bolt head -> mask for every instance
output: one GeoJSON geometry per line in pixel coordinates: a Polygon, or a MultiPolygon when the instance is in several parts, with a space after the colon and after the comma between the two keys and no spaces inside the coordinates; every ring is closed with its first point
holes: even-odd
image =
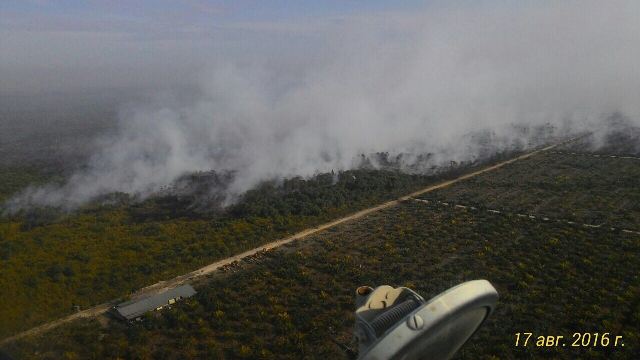
{"type": "Polygon", "coordinates": [[[410,329],[415,330],[421,330],[424,325],[424,320],[418,315],[413,315],[407,320],[407,324],[410,329]]]}

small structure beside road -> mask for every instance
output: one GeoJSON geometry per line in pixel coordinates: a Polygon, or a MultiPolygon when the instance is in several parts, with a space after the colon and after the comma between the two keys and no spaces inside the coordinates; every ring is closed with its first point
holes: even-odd
{"type": "Polygon", "coordinates": [[[117,317],[123,320],[130,321],[139,319],[141,316],[150,311],[156,310],[158,311],[175,303],[185,298],[189,298],[196,294],[195,289],[190,285],[186,284],[168,290],[164,292],[139,299],[129,301],[119,304],[112,309],[112,313],[117,317]]]}

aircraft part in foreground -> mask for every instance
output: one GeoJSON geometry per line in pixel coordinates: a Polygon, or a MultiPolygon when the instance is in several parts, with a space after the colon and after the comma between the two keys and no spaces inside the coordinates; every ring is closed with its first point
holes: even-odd
{"type": "Polygon", "coordinates": [[[450,359],[479,328],[495,308],[498,298],[497,290],[487,280],[474,280],[457,285],[427,301],[413,290],[405,287],[394,288],[385,284],[374,289],[367,286],[359,287],[356,291],[356,321],[354,331],[354,336],[358,343],[358,359],[366,360],[383,359],[430,359],[435,360],[450,359]]]}

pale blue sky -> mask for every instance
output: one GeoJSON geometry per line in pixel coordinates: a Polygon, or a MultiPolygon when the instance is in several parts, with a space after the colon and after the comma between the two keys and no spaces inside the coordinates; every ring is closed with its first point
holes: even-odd
{"type": "Polygon", "coordinates": [[[320,46],[317,42],[311,43],[328,31],[334,31],[354,17],[385,17],[391,14],[409,14],[426,7],[429,2],[420,1],[342,0],[312,1],[306,0],[89,0],[0,0],[0,70],[4,75],[0,82],[0,92],[19,90],[48,91],[52,88],[122,85],[131,86],[136,84],[147,85],[159,81],[172,82],[192,76],[200,69],[221,58],[245,58],[259,54],[263,57],[285,52],[284,47],[299,46],[307,47],[320,46]]]}
{"type": "Polygon", "coordinates": [[[373,0],[328,0],[324,1],[302,0],[192,0],[176,1],[172,0],[49,0],[3,0],[1,7],[5,19],[9,17],[22,17],[25,21],[34,17],[75,17],[79,20],[91,18],[95,19],[119,21],[123,19],[144,21],[173,19],[184,21],[204,22],[209,21],[278,21],[304,17],[317,17],[386,11],[412,10],[424,7],[427,2],[415,0],[395,1],[373,0]]]}
{"type": "MultiPolygon", "coordinates": [[[[199,81],[203,73],[226,62],[241,66],[254,65],[276,78],[286,75],[296,79],[299,72],[310,72],[320,66],[341,68],[352,62],[364,65],[375,63],[381,49],[393,53],[406,46],[410,55],[428,54],[439,56],[455,49],[471,59],[482,59],[477,52],[488,58],[510,59],[525,54],[523,61],[542,55],[553,54],[571,49],[576,40],[583,40],[592,34],[583,52],[593,57],[593,42],[600,39],[603,47],[622,49],[619,32],[634,39],[638,11],[634,1],[613,1],[606,4],[596,0],[424,0],[386,1],[378,0],[39,0],[0,0],[0,93],[57,91],[63,89],[78,91],[96,87],[160,87],[199,81]],[[501,45],[508,50],[491,50],[501,45]],[[553,35],[540,35],[546,29],[553,35]],[[548,51],[537,51],[542,45],[548,51]]],[[[600,53],[611,53],[611,49],[605,48],[600,53]]]]}

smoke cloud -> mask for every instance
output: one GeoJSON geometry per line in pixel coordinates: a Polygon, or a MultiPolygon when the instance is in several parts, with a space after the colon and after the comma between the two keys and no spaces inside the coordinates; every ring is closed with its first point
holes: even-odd
{"type": "Polygon", "coordinates": [[[16,209],[27,204],[75,206],[101,194],[119,191],[147,196],[185,173],[202,170],[235,171],[229,194],[239,194],[263,180],[353,168],[361,154],[385,151],[393,155],[434,153],[433,164],[475,159],[479,150],[468,141],[470,134],[490,130],[499,148],[529,141],[515,130],[518,126],[534,127],[551,123],[559,133],[593,129],[604,117],[619,111],[638,125],[640,117],[640,73],[638,62],[640,55],[640,2],[565,1],[512,4],[433,6],[416,13],[391,13],[343,17],[300,23],[241,24],[242,29],[274,34],[268,45],[236,51],[206,59],[209,64],[197,79],[198,95],[186,101],[163,96],[156,101],[122,110],[118,135],[105,139],[85,170],[74,174],[64,185],[30,188],[9,202],[16,209]]]}

